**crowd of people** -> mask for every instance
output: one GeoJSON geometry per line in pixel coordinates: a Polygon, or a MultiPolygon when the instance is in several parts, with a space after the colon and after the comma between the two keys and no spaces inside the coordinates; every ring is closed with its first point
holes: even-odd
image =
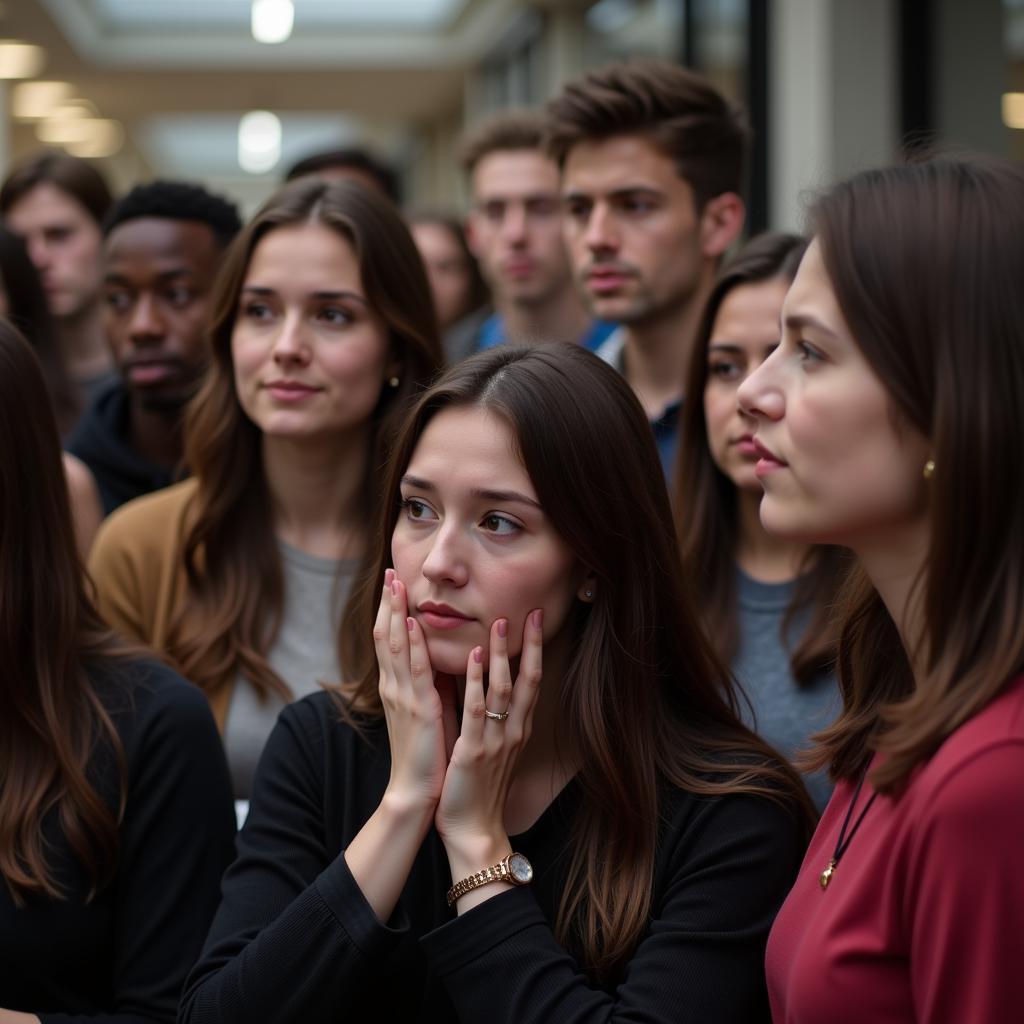
{"type": "Polygon", "coordinates": [[[17,164],[0,193],[0,1024],[398,1021],[1004,1024],[1024,1006],[1019,957],[1024,880],[1015,863],[1024,843],[1024,493],[1013,438],[1024,434],[1024,167],[993,156],[931,154],[824,186],[809,208],[807,237],[769,232],[743,241],[749,132],[743,113],[701,75],[661,61],[605,66],[568,83],[542,110],[505,110],[473,126],[462,143],[470,213],[403,209],[395,173],[360,149],[328,150],[302,161],[246,223],[231,202],[189,182],[153,180],[114,199],[94,166],[52,151],[17,164]]]}

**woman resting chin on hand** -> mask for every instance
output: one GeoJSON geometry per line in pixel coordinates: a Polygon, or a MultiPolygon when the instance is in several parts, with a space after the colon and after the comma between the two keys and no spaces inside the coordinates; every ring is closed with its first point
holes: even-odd
{"type": "Polygon", "coordinates": [[[524,1021],[769,1021],[762,960],[768,928],[799,866],[813,811],[796,774],[734,717],[728,676],[707,645],[680,578],[671,514],[650,426],[631,390],[615,371],[581,348],[553,347],[480,353],[450,371],[415,403],[394,444],[384,483],[387,517],[373,577],[364,582],[358,609],[367,639],[365,672],[345,692],[308,697],[283,712],[257,773],[251,809],[207,946],[187,985],[182,1021],[334,1021],[341,1015],[399,1020],[524,1021]]]}

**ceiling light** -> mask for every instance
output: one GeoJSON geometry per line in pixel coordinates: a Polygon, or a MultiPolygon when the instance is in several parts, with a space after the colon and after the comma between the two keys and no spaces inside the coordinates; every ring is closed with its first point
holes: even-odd
{"type": "Polygon", "coordinates": [[[1024,92],[1009,92],[1002,95],[1002,120],[1007,128],[1024,130],[1024,92]]]}
{"type": "Polygon", "coordinates": [[[61,145],[69,148],[75,146],[91,149],[96,148],[116,152],[123,139],[123,129],[117,121],[91,117],[74,116],[65,118],[53,118],[42,121],[36,128],[36,137],[43,143],[61,145]]]}
{"type": "Polygon", "coordinates": [[[0,79],[15,79],[32,78],[39,74],[45,64],[46,52],[42,47],[16,40],[0,40],[0,79]]]}
{"type": "Polygon", "coordinates": [[[253,38],[260,43],[275,44],[283,42],[289,38],[292,32],[294,20],[294,6],[291,0],[253,0],[251,12],[251,30],[253,38]]]}
{"type": "Polygon", "coordinates": [[[20,83],[14,86],[12,91],[11,112],[16,119],[31,120],[49,116],[53,110],[69,99],[74,91],[71,83],[60,81],[36,81],[20,83]]]}
{"type": "Polygon", "coordinates": [[[264,173],[273,169],[280,159],[282,130],[279,118],[273,112],[256,110],[246,114],[240,119],[238,135],[238,161],[241,168],[250,173],[264,173]]]}
{"type": "Polygon", "coordinates": [[[120,150],[124,137],[124,132],[120,123],[115,120],[103,119],[93,119],[91,123],[93,130],[90,137],[81,141],[67,143],[64,148],[73,155],[84,159],[101,158],[111,156],[120,150]]]}

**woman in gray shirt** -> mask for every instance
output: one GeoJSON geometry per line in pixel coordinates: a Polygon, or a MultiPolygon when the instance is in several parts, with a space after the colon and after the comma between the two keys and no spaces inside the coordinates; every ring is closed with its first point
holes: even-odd
{"type": "MultiPolygon", "coordinates": [[[[685,393],[691,398],[684,409],[675,482],[675,516],[686,571],[698,593],[711,640],[732,669],[747,698],[741,712],[747,723],[788,757],[794,757],[816,731],[828,725],[840,708],[833,667],[837,639],[830,613],[843,568],[839,549],[799,545],[768,534],[759,521],[759,507],[763,491],[754,469],[760,456],[752,438],[753,426],[737,407],[736,389],[778,344],[781,307],[807,243],[795,235],[765,234],[752,239],[722,270],[710,295],[691,354],[685,393]]],[[[832,785],[820,773],[804,779],[819,810],[828,802],[832,785]]]]}

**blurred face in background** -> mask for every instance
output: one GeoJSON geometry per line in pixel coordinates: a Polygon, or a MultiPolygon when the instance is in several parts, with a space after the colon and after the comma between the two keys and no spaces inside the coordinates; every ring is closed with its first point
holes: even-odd
{"type": "Polygon", "coordinates": [[[10,229],[24,238],[31,260],[38,270],[51,312],[57,318],[73,318],[93,307],[99,296],[102,279],[102,237],[100,228],[83,205],[70,195],[52,184],[42,183],[29,191],[10,207],[5,220],[10,229]]]}
{"type": "Polygon", "coordinates": [[[561,233],[558,167],[543,153],[536,150],[506,150],[491,152],[480,159],[472,173],[473,209],[468,222],[469,243],[498,302],[531,306],[546,303],[572,285],[570,268],[561,233]]]}
{"type": "Polygon", "coordinates": [[[217,272],[221,251],[211,228],[203,222],[141,217],[121,223],[111,231],[105,245],[104,326],[114,359],[130,392],[150,408],[178,409],[192,396],[204,365],[209,290],[217,272]]]}
{"type": "Polygon", "coordinates": [[[442,331],[447,329],[469,312],[472,284],[472,273],[463,248],[447,226],[438,222],[423,221],[411,224],[410,229],[425,266],[442,331]]]}
{"type": "Polygon", "coordinates": [[[231,341],[236,391],[244,412],[266,437],[329,440],[368,426],[388,377],[397,369],[390,364],[388,333],[383,321],[366,300],[358,261],[352,246],[339,233],[319,223],[311,222],[271,230],[260,239],[252,253],[239,300],[231,341]]]}
{"type": "Polygon", "coordinates": [[[781,309],[790,283],[784,277],[737,285],[728,292],[720,304],[712,328],[707,348],[707,374],[704,392],[704,408],[707,437],[711,455],[719,470],[739,488],[760,495],[763,487],[753,471],[759,457],[751,439],[757,422],[738,407],[737,392],[743,381],[766,360],[779,343],[781,309]]]}

